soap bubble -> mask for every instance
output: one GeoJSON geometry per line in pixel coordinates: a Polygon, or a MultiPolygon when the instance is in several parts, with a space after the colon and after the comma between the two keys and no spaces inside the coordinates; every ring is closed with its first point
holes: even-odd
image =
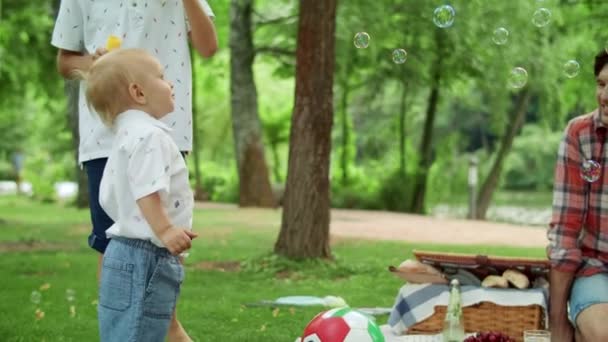
{"type": "Polygon", "coordinates": [[[434,10],[433,17],[433,21],[435,25],[441,28],[448,28],[452,26],[454,21],[455,15],[455,11],[453,7],[449,5],[443,5],[438,7],[434,10]]]}
{"type": "Polygon", "coordinates": [[[533,24],[538,27],[543,27],[549,24],[552,15],[550,11],[548,9],[544,8],[538,8],[534,13],[532,19],[533,24]]]}
{"type": "Polygon", "coordinates": [[[599,163],[593,160],[589,159],[584,161],[581,165],[580,174],[582,178],[586,181],[591,183],[596,181],[600,178],[601,172],[601,167],[599,163]]]}
{"type": "Polygon", "coordinates": [[[577,76],[580,70],[580,67],[579,63],[575,60],[569,60],[563,65],[564,70],[564,74],[569,78],[573,78],[577,76]]]}
{"type": "Polygon", "coordinates": [[[355,34],[354,39],[354,44],[356,48],[363,49],[367,48],[369,46],[369,42],[370,38],[369,34],[365,32],[359,32],[355,34]]]}
{"type": "Polygon", "coordinates": [[[509,34],[509,31],[503,27],[500,27],[494,30],[492,39],[495,44],[499,45],[503,45],[507,43],[509,34]]]}
{"type": "Polygon", "coordinates": [[[517,67],[513,68],[509,76],[509,78],[508,82],[510,87],[516,89],[522,88],[526,85],[528,78],[528,74],[526,70],[524,68],[520,67],[517,67]]]}
{"type": "Polygon", "coordinates": [[[392,53],[392,58],[393,62],[397,64],[404,64],[407,58],[407,52],[403,49],[395,49],[392,53]]]}
{"type": "Polygon", "coordinates": [[[30,296],[30,301],[35,304],[39,304],[41,300],[42,296],[40,292],[38,291],[32,291],[31,295],[30,296]]]}

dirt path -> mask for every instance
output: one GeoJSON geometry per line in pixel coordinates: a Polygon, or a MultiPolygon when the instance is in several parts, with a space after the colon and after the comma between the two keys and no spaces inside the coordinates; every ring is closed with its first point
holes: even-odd
{"type": "MultiPolygon", "coordinates": [[[[330,231],[332,235],[339,237],[348,237],[381,240],[398,240],[422,243],[499,245],[525,247],[543,247],[547,245],[546,231],[543,227],[527,226],[481,221],[437,218],[426,216],[377,211],[332,209],[330,231]]],[[[197,203],[197,208],[237,209],[236,205],[211,203],[197,203]]],[[[265,211],[265,209],[239,209],[247,212],[256,211],[265,211]]]]}

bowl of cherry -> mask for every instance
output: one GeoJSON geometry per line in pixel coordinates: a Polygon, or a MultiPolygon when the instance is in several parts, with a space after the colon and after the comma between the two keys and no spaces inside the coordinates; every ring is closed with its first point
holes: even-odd
{"type": "Polygon", "coordinates": [[[489,331],[487,332],[479,332],[466,338],[463,342],[515,342],[515,340],[508,336],[500,332],[494,331],[489,331]]]}

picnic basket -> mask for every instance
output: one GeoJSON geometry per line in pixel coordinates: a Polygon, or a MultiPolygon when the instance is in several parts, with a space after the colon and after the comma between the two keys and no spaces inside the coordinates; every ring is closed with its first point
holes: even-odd
{"type": "MultiPolygon", "coordinates": [[[[489,302],[481,302],[480,304],[464,307],[463,310],[465,329],[467,333],[473,332],[490,331],[499,331],[511,337],[517,342],[523,342],[523,332],[526,330],[537,330],[545,328],[545,321],[542,308],[538,305],[522,306],[502,306],[489,302]]],[[[436,306],[433,315],[422,321],[408,328],[408,334],[434,334],[441,333],[446,312],[446,306],[436,306]]]]}
{"type": "MultiPolygon", "coordinates": [[[[528,330],[537,330],[545,328],[544,310],[540,305],[518,306],[503,306],[490,302],[485,301],[476,305],[464,307],[463,311],[465,328],[465,332],[498,331],[508,335],[517,342],[523,342],[523,331],[528,330]]],[[[500,274],[505,270],[511,268],[518,269],[532,279],[538,276],[546,276],[550,266],[548,260],[542,259],[503,257],[453,253],[443,253],[424,251],[414,251],[415,257],[420,261],[441,269],[450,268],[463,268],[482,277],[489,274],[500,274]]],[[[408,328],[408,334],[436,334],[442,331],[447,306],[435,306],[433,315],[408,328]]]]}

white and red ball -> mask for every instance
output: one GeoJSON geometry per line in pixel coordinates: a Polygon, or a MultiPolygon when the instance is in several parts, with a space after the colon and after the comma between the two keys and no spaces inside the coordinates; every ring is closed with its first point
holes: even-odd
{"type": "Polygon", "coordinates": [[[384,337],[380,329],[376,323],[366,315],[348,307],[337,308],[322,312],[315,316],[307,325],[299,341],[304,342],[385,342],[384,337]]]}

